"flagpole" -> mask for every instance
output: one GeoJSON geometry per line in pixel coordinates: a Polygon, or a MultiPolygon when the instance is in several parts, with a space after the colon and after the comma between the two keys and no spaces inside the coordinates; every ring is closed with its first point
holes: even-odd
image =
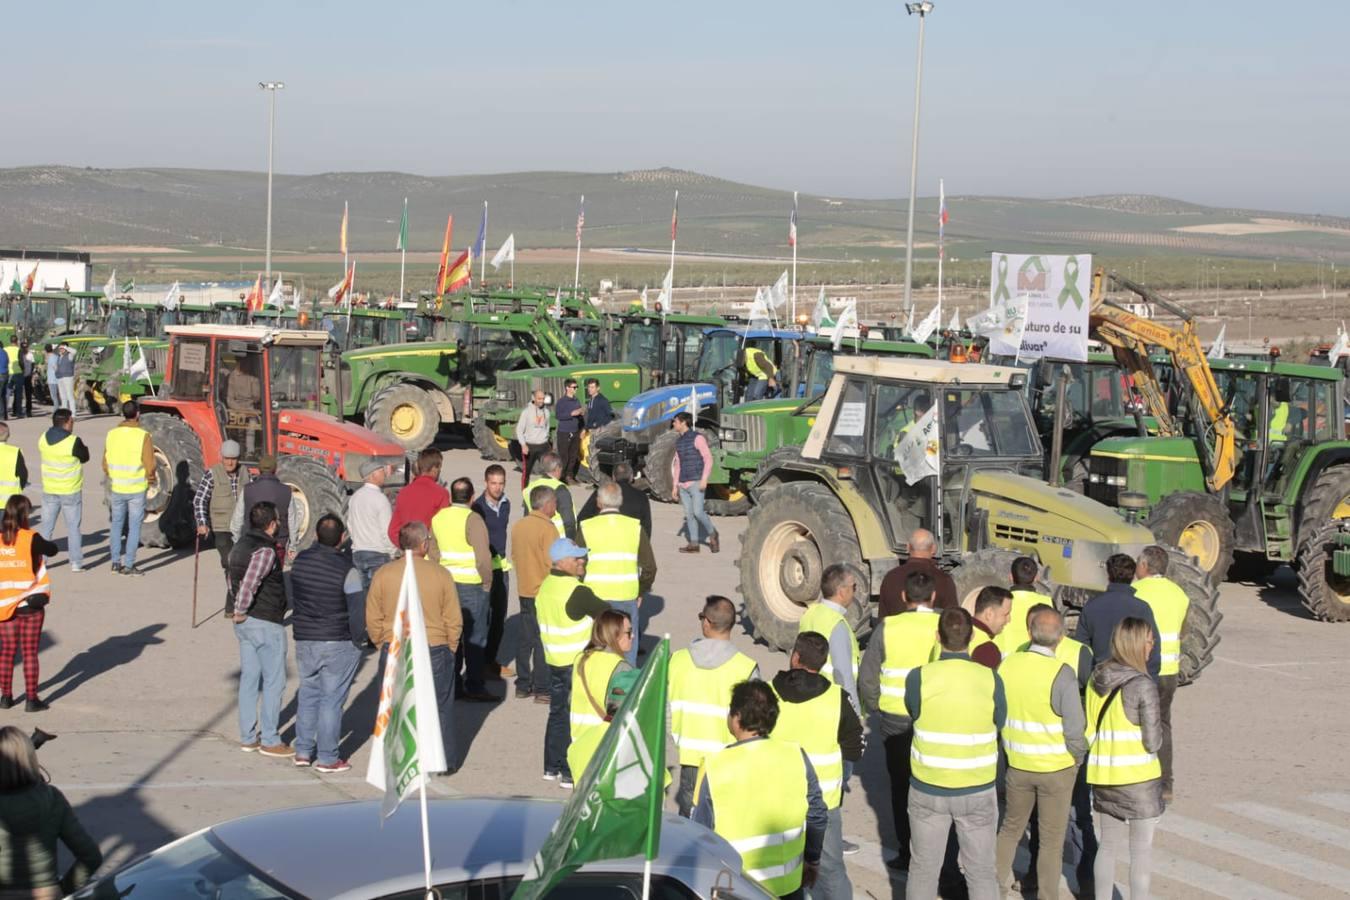
{"type": "Polygon", "coordinates": [[[670,266],[669,268],[671,280],[670,296],[667,299],[669,304],[672,309],[674,308],[674,289],[673,270],[675,259],[676,236],[677,232],[678,200],[678,188],[675,192],[674,205],[674,209],[672,221],[670,266]]]}
{"type": "Polygon", "coordinates": [[[796,230],[795,217],[796,217],[798,198],[798,192],[794,191],[794,205],[793,209],[794,221],[794,229],[792,245],[793,254],[792,275],[792,288],[791,311],[792,323],[796,322],[797,266],[797,258],[798,254],[797,247],[799,240],[796,230]]]}
{"type": "Polygon", "coordinates": [[[483,240],[480,264],[480,286],[485,280],[486,253],[487,241],[488,202],[488,200],[483,202],[483,240]]]}
{"type": "Polygon", "coordinates": [[[939,242],[939,255],[937,279],[938,283],[937,308],[938,312],[938,328],[941,329],[942,317],[943,266],[944,260],[944,236],[945,228],[942,219],[945,213],[945,187],[940,177],[939,242]]]}
{"type": "MultiPolygon", "coordinates": [[[[398,299],[401,303],[404,295],[407,243],[406,237],[402,234],[403,229],[401,229],[401,238],[403,238],[400,242],[402,246],[401,254],[400,273],[400,287],[398,299]]],[[[408,198],[405,197],[403,216],[403,222],[407,222],[408,198]]]]}
{"type": "MultiPolygon", "coordinates": [[[[582,238],[580,220],[581,213],[579,213],[579,222],[576,237],[576,259],[574,275],[574,297],[579,291],[579,270],[580,262],[581,242],[582,238]]],[[[584,210],[584,193],[581,197],[581,209],[584,210]]]]}
{"type": "Polygon", "coordinates": [[[419,791],[424,869],[427,900],[435,896],[432,883],[432,869],[429,836],[428,808],[426,794],[426,782],[427,774],[422,771],[419,775],[419,791]]]}

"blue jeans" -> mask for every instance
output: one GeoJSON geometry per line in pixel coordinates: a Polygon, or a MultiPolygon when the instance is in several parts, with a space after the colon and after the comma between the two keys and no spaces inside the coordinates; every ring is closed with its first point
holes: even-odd
{"type": "Polygon", "coordinates": [[[43,492],[43,517],[39,532],[44,539],[51,540],[56,527],[58,511],[65,520],[68,533],[68,555],[73,566],[79,567],[83,564],[81,527],[82,515],[82,494],[78,492],[66,495],[54,495],[43,492]]]}
{"type": "Polygon", "coordinates": [[[465,664],[464,683],[466,694],[479,694],[485,692],[485,673],[486,651],[490,621],[489,593],[481,584],[457,584],[456,588],[461,608],[463,622],[462,641],[465,664]]]}
{"type": "Polygon", "coordinates": [[[570,745],[570,697],[573,666],[562,667],[549,665],[550,702],[545,733],[545,773],[560,773],[570,779],[571,773],[567,758],[567,752],[570,745]]]}
{"type": "Polygon", "coordinates": [[[747,385],[744,397],[744,402],[750,402],[764,399],[767,391],[767,387],[768,383],[766,379],[755,379],[750,381],[747,385]]]}
{"type": "Polygon", "coordinates": [[[375,551],[353,551],[352,558],[354,567],[359,571],[362,581],[363,590],[368,590],[375,571],[385,564],[391,561],[391,556],[375,551]]]}
{"type": "Polygon", "coordinates": [[[140,539],[140,533],[145,514],[146,502],[146,491],[135,493],[109,493],[111,512],[110,539],[111,563],[126,568],[133,567],[140,539]],[[127,529],[125,552],[123,555],[123,526],[127,529]]]}
{"type": "Polygon", "coordinates": [[[681,503],[684,509],[686,519],[687,539],[690,544],[695,545],[702,543],[710,536],[717,533],[704,509],[704,490],[696,483],[687,486],[681,485],[678,490],[681,503]],[[703,531],[698,530],[701,524],[703,531]]]}
{"type": "Polygon", "coordinates": [[[297,758],[308,759],[320,764],[331,764],[337,761],[343,709],[362,654],[349,640],[323,641],[297,640],[295,644],[299,683],[297,703],[295,751],[297,758]]]}
{"type": "Polygon", "coordinates": [[[516,658],[516,689],[530,693],[539,694],[549,690],[547,679],[547,667],[544,656],[538,622],[535,598],[521,596],[520,601],[519,625],[516,658]]]}
{"type": "MultiPolygon", "coordinates": [[[[446,645],[437,644],[429,646],[429,653],[444,753],[448,768],[451,772],[459,767],[453,713],[454,697],[455,653],[446,645]]],[[[381,647],[379,673],[382,685],[388,654],[388,643],[381,647]]]]}
{"type": "Polygon", "coordinates": [[[265,746],[281,745],[278,725],[286,678],[287,638],[284,626],[250,616],[244,622],[233,624],[240,648],[239,717],[240,741],[246,744],[258,740],[265,746]],[[261,716],[258,708],[261,695],[261,716]]]}
{"type": "Polygon", "coordinates": [[[610,607],[617,611],[627,614],[631,620],[633,632],[633,639],[629,651],[624,657],[630,665],[636,667],[640,633],[639,622],[639,601],[635,599],[627,601],[607,601],[610,607]]]}

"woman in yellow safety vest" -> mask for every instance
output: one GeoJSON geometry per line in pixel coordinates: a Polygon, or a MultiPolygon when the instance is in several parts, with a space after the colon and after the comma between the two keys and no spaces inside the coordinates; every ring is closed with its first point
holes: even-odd
{"type": "Polygon", "coordinates": [[[633,642],[633,627],[629,615],[613,609],[602,612],[594,621],[590,639],[573,667],[570,716],[571,743],[568,752],[568,764],[574,779],[579,780],[604,735],[610,718],[606,708],[610,682],[614,675],[633,668],[624,660],[633,642]]]}
{"type": "Polygon", "coordinates": [[[22,654],[26,695],[26,712],[41,712],[49,706],[38,697],[39,677],[38,648],[45,615],[45,606],[50,598],[50,582],[45,564],[45,557],[55,554],[59,548],[29,527],[31,502],[21,493],[9,497],[0,520],[0,710],[14,706],[12,684],[17,652],[22,654]]]}
{"type": "Polygon", "coordinates": [[[1147,672],[1147,661],[1154,644],[1154,627],[1140,618],[1129,617],[1120,620],[1112,635],[1112,656],[1095,669],[1086,693],[1087,782],[1092,788],[1094,819],[1099,845],[1093,868],[1097,900],[1112,898],[1117,855],[1127,855],[1130,873],[1130,897],[1148,897],[1153,833],[1164,810],[1161,766],[1157,755],[1162,743],[1159,689],[1147,672]]]}

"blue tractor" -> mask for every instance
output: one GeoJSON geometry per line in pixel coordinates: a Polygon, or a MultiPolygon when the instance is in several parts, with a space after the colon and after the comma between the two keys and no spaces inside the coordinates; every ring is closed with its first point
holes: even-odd
{"type": "Polygon", "coordinates": [[[591,449],[602,472],[611,472],[614,466],[624,461],[640,474],[653,497],[670,503],[673,491],[671,471],[675,438],[670,426],[677,412],[695,412],[695,424],[715,451],[718,444],[720,410],[744,401],[748,392],[755,393],[746,354],[759,350],[772,364],[776,374],[787,376],[776,380],[776,390],[791,391],[805,334],[799,330],[732,326],[706,329],[695,372],[696,382],[653,389],[633,396],[623,407],[619,434],[598,439],[591,449]]]}

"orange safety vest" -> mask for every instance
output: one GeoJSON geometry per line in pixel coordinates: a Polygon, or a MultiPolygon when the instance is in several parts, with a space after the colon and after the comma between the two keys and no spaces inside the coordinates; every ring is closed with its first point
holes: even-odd
{"type": "Polygon", "coordinates": [[[32,541],[36,532],[31,529],[21,529],[17,532],[15,543],[11,545],[0,544],[0,621],[7,621],[13,616],[19,604],[31,596],[50,592],[50,582],[44,559],[39,562],[38,570],[34,572],[32,562],[32,541]]]}

